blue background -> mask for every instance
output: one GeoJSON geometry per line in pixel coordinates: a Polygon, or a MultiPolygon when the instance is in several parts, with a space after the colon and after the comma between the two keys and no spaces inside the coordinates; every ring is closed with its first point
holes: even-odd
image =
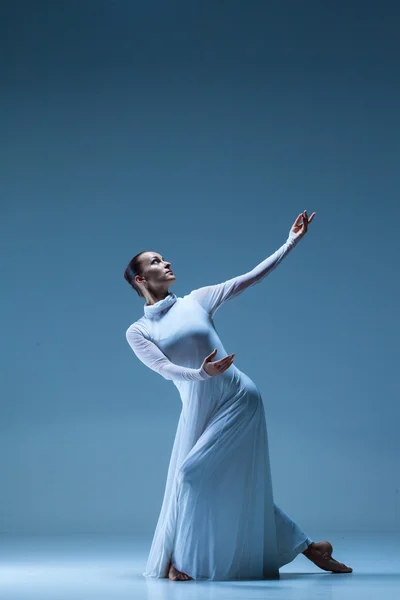
{"type": "Polygon", "coordinates": [[[272,274],[218,311],[214,322],[228,353],[236,352],[236,366],[254,380],[263,396],[266,409],[275,500],[312,537],[324,530],[400,530],[398,338],[399,334],[399,109],[400,105],[398,3],[385,1],[189,1],[151,2],[73,0],[66,2],[8,2],[1,5],[1,188],[2,356],[0,442],[0,531],[14,533],[88,532],[152,534],[159,511],[181,402],[175,386],[141,364],[125,341],[125,329],[143,314],[143,302],[122,278],[127,262],[142,249],[155,250],[171,261],[177,280],[170,290],[180,297],[194,288],[226,280],[248,271],[283,244],[299,211],[318,212],[307,235],[272,274]]]}

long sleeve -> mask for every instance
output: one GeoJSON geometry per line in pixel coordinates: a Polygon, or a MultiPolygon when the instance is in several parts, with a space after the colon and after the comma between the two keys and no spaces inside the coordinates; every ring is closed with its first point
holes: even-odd
{"type": "Polygon", "coordinates": [[[168,359],[155,343],[145,337],[143,333],[134,327],[130,327],[126,333],[126,337],[129,344],[140,361],[163,377],[168,380],[204,380],[211,377],[201,367],[197,369],[189,368],[180,366],[173,363],[168,359]]]}
{"type": "Polygon", "coordinates": [[[298,242],[301,236],[290,231],[287,241],[277,250],[270,256],[264,260],[249,272],[226,281],[222,283],[203,287],[192,291],[189,295],[192,297],[212,316],[223,303],[239,295],[246,289],[258,283],[273,270],[298,242]]]}

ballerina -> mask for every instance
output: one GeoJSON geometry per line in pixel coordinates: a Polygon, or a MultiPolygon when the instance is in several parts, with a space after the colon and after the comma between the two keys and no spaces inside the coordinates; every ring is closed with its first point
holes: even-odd
{"type": "Polygon", "coordinates": [[[266,577],[268,524],[267,507],[270,500],[275,521],[278,568],[290,562],[301,552],[321,569],[334,572],[351,573],[352,569],[332,558],[332,545],[327,541],[315,543],[303,533],[296,523],[273,502],[270,480],[266,423],[262,398],[254,382],[234,365],[235,354],[227,354],[217,333],[213,319],[216,311],[223,304],[259,282],[274,269],[306,233],[316,213],[309,216],[306,211],[298,215],[284,244],[249,272],[219,284],[199,288],[180,298],[168,290],[176,279],[169,262],[156,252],[145,250],[131,260],[124,274],[126,280],[146,302],[143,315],[126,330],[126,338],[139,360],[175,385],[182,399],[182,408],[169,465],[165,492],[144,575],[183,581],[194,579],[218,580],[241,579],[262,579],[266,577]]]}

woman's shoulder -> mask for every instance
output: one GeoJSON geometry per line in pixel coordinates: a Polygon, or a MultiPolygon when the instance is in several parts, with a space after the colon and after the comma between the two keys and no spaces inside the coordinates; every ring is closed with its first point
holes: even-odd
{"type": "Polygon", "coordinates": [[[127,328],[126,332],[126,336],[130,335],[131,334],[141,334],[145,336],[146,337],[148,337],[149,333],[148,329],[146,326],[144,317],[141,317],[141,318],[134,322],[127,328]]]}

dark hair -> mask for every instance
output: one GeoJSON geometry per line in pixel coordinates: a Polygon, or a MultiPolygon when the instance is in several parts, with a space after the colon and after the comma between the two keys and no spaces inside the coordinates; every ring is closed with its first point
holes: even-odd
{"type": "Polygon", "coordinates": [[[125,279],[137,293],[140,297],[144,297],[139,286],[135,283],[135,275],[142,275],[142,267],[140,259],[141,255],[149,251],[142,251],[133,258],[129,263],[124,273],[124,277],[125,279]]]}

